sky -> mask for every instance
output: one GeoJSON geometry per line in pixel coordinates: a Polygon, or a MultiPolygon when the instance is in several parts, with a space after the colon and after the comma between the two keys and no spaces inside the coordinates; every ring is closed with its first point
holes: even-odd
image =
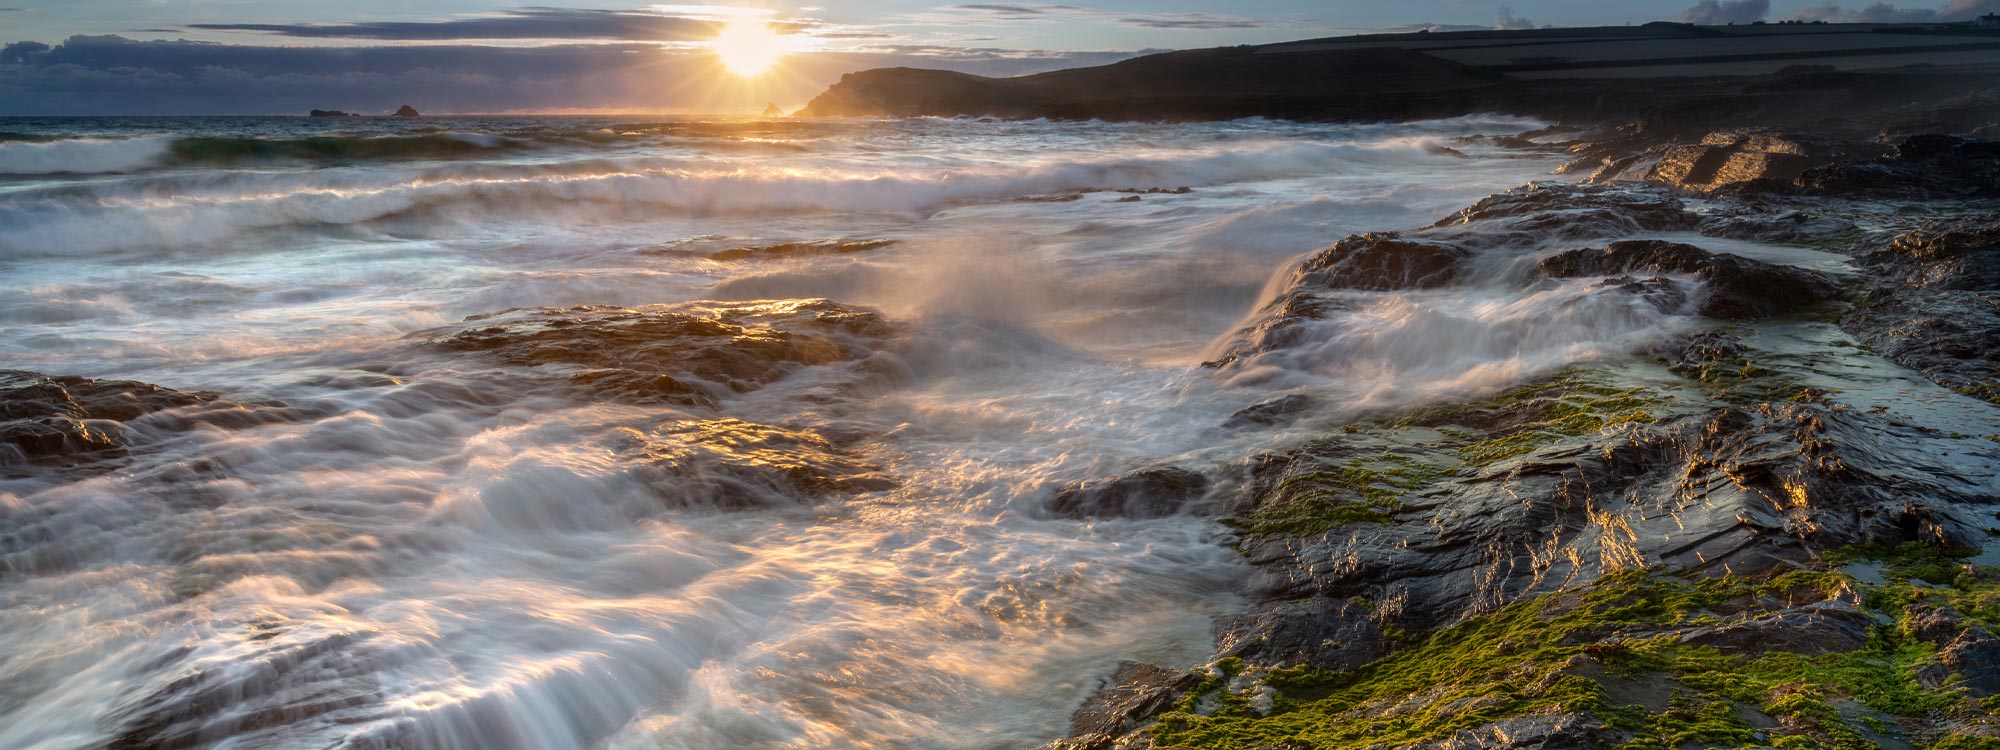
{"type": "Polygon", "coordinates": [[[1066,0],[1058,3],[999,0],[808,0],[689,6],[608,0],[0,0],[0,115],[297,114],[314,107],[376,113],[407,103],[435,113],[586,112],[722,113],[798,107],[845,73],[875,67],[912,66],[1005,76],[1110,62],[1148,52],[1387,31],[1639,24],[1659,20],[1722,23],[1762,20],[1899,21],[1958,20],[2000,10],[2000,0],[1923,0],[1837,4],[1821,0],[1399,0],[1150,0],[1066,0]],[[770,73],[747,77],[725,71],[709,43],[726,24],[748,19],[780,34],[789,52],[770,73]]]}

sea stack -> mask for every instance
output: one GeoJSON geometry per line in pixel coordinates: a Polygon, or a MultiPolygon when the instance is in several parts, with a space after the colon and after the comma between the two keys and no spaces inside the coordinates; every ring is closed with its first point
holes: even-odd
{"type": "Polygon", "coordinates": [[[767,103],[767,107],[763,111],[761,116],[767,118],[783,117],[787,114],[773,102],[767,103]]]}
{"type": "Polygon", "coordinates": [[[422,116],[413,106],[404,104],[392,115],[396,117],[408,117],[412,118],[422,116]]]}

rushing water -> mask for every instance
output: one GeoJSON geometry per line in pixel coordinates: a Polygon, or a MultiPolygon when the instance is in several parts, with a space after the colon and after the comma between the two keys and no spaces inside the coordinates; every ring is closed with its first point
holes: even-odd
{"type": "Polygon", "coordinates": [[[0,120],[0,364],[218,392],[233,400],[316,405],[312,419],[157,435],[115,472],[0,480],[0,748],[154,746],[236,748],[1022,748],[1062,734],[1067,714],[1122,659],[1192,665],[1210,651],[1210,620],[1244,606],[1232,593],[1244,571],[1221,528],[1190,515],[1147,520],[1062,520],[1042,510],[1053,486],[1162,461],[1223,462],[1293,439],[1281,432],[1227,433],[1217,428],[1233,411],[1297,388],[1333,395],[1330,414],[1492,389],[1573,362],[1623,352],[1685,320],[1641,305],[1594,302],[1583,282],[1363,294],[1307,345],[1219,376],[1199,365],[1271,292],[1265,288],[1296,257],[1351,232],[1422,226],[1480,197],[1545,175],[1558,156],[1499,150],[1467,136],[1519,133],[1536,123],[1493,117],[1392,125],[675,121],[555,118],[307,120],[303,118],[0,120]],[[678,409],[591,402],[538,388],[494,362],[424,346],[406,335],[508,307],[817,297],[879,309],[894,323],[894,379],[829,392],[815,368],[718,406],[730,418],[859,434],[858,449],[898,486],[817,503],[771,501],[748,509],[663,508],[605,446],[608,433],[682,416],[678,409]],[[715,261],[726,248],[821,240],[897,240],[871,251],[715,261]],[[215,722],[166,744],[143,725],[158,715],[215,722]]]}

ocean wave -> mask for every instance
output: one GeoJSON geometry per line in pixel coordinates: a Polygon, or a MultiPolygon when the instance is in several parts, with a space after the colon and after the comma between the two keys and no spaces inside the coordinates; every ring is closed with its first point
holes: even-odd
{"type": "Polygon", "coordinates": [[[1426,136],[1357,144],[1275,140],[1024,165],[960,162],[937,168],[920,163],[861,171],[816,167],[757,168],[746,162],[724,169],[692,169],[688,159],[596,159],[556,165],[505,165],[482,163],[414,172],[325,170],[300,174],[241,173],[203,174],[179,181],[110,185],[23,196],[0,204],[0,216],[18,227],[0,240],[0,253],[19,256],[141,249],[172,237],[176,245],[217,242],[245,230],[289,226],[350,224],[422,214],[424,220],[515,218],[559,219],[583,206],[602,214],[713,216],[836,212],[921,216],[950,206],[1097,189],[1139,189],[1360,172],[1426,164],[1441,165],[1463,158],[1426,136]]]}
{"type": "Polygon", "coordinates": [[[138,137],[134,138],[81,138],[57,140],[38,140],[28,139],[0,141],[0,175],[96,174],[129,172],[158,165],[174,140],[168,137],[138,137]]]}

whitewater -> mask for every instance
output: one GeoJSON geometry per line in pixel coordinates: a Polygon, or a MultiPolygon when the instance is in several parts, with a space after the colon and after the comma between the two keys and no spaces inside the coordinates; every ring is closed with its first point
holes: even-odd
{"type": "Polygon", "coordinates": [[[334,120],[287,118],[0,120],[0,366],[216,393],[256,417],[227,425],[135,422],[130,458],[104,472],[0,470],[0,748],[1029,748],[1064,734],[1068,714],[1125,659],[1191,668],[1212,652],[1211,622],[1248,606],[1236,594],[1247,571],[1225,528],[1192,511],[1147,518],[1069,518],[1047,507],[1056,487],[1151,465],[1229,463],[1379,410],[1494,391],[1581,362],[1622,358],[1691,325],[1692,313],[1602,295],[1590,282],[1511,284],[1508,269],[1546,247],[1491,248],[1479,284],[1355,294],[1302,345],[1223,369],[1211,367],[1308,254],[1352,233],[1422,227],[1484,196],[1548,176],[1563,154],[1495,143],[1543,124],[1504,116],[1356,126],[1250,121],[1187,125],[919,120],[852,121],[518,117],[334,120]],[[772,300],[824,300],[881,315],[855,356],[791,369],[769,384],[681,402],[638,403],[551,386],[534,365],[435,346],[467,318],[511,309],[592,305],[673,311],[793,309],[772,300]],[[625,445],[636,435],[684,454],[783,467],[809,449],[867,477],[813,495],[642,468],[625,445]],[[1296,392],[1315,395],[1316,412],[1288,428],[1224,429],[1236,411],[1296,392]],[[746,423],[823,437],[756,444],[746,423]]]}

